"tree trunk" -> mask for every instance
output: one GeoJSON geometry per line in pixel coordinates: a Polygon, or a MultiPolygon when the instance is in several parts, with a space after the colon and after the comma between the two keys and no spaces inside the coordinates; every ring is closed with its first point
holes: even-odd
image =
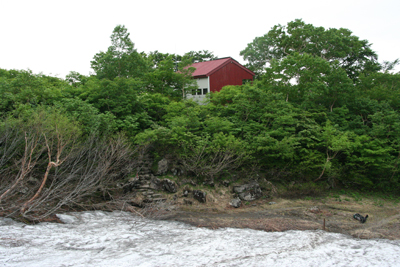
{"type": "Polygon", "coordinates": [[[41,192],[47,180],[48,176],[48,175],[50,171],[53,166],[57,166],[57,164],[53,162],[49,162],[48,166],[47,166],[45,174],[42,182],[39,188],[34,196],[23,205],[21,209],[21,213],[24,213],[29,204],[37,198],[41,192]]]}

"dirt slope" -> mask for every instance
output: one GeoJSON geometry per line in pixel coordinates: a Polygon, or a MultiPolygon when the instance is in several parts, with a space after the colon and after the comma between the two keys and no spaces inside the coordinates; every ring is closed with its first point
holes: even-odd
{"type": "Polygon", "coordinates": [[[238,208],[234,208],[229,205],[230,194],[221,193],[217,194],[208,194],[206,204],[193,200],[190,206],[181,199],[177,199],[171,211],[159,218],[179,221],[202,227],[214,228],[223,227],[248,228],[269,231],[308,230],[324,229],[324,219],[326,231],[346,234],[359,238],[375,238],[400,239],[400,206],[397,202],[373,198],[356,199],[343,195],[332,197],[326,197],[315,200],[291,200],[279,198],[258,200],[253,202],[243,204],[238,208]],[[354,213],[369,215],[367,222],[363,224],[353,218],[354,213]]]}

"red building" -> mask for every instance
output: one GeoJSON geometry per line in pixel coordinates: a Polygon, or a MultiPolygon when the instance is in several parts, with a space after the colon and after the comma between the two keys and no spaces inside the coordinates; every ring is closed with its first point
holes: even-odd
{"type": "Polygon", "coordinates": [[[195,96],[191,96],[197,98],[201,98],[207,93],[212,92],[216,92],[221,90],[223,86],[230,85],[242,85],[246,81],[253,80],[255,73],[249,70],[243,66],[231,57],[226,57],[228,58],[223,58],[205,62],[201,62],[192,64],[191,67],[197,68],[192,75],[195,80],[196,78],[199,88],[197,91],[195,96]]]}

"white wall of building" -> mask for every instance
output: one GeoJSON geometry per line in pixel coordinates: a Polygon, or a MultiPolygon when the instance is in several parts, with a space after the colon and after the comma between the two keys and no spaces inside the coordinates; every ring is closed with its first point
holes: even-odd
{"type": "Polygon", "coordinates": [[[187,94],[187,99],[192,99],[196,101],[201,102],[206,99],[206,94],[210,92],[209,83],[209,77],[205,77],[207,78],[202,78],[196,79],[197,84],[198,86],[198,90],[193,94],[187,94]]]}

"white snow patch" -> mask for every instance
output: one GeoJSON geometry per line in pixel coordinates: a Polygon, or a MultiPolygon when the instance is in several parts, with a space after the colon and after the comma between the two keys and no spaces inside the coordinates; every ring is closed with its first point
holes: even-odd
{"type": "Polygon", "coordinates": [[[63,214],[58,214],[56,215],[63,223],[68,224],[72,224],[78,221],[76,217],[71,215],[63,214]]]}
{"type": "Polygon", "coordinates": [[[105,266],[223,266],[363,266],[400,266],[400,241],[380,240],[360,240],[348,236],[320,231],[265,232],[248,229],[239,229],[227,228],[215,230],[194,227],[182,223],[142,219],[126,212],[106,212],[97,211],[89,212],[61,214],[57,215],[66,224],[42,223],[35,225],[26,225],[0,217],[0,266],[105,266]]]}

